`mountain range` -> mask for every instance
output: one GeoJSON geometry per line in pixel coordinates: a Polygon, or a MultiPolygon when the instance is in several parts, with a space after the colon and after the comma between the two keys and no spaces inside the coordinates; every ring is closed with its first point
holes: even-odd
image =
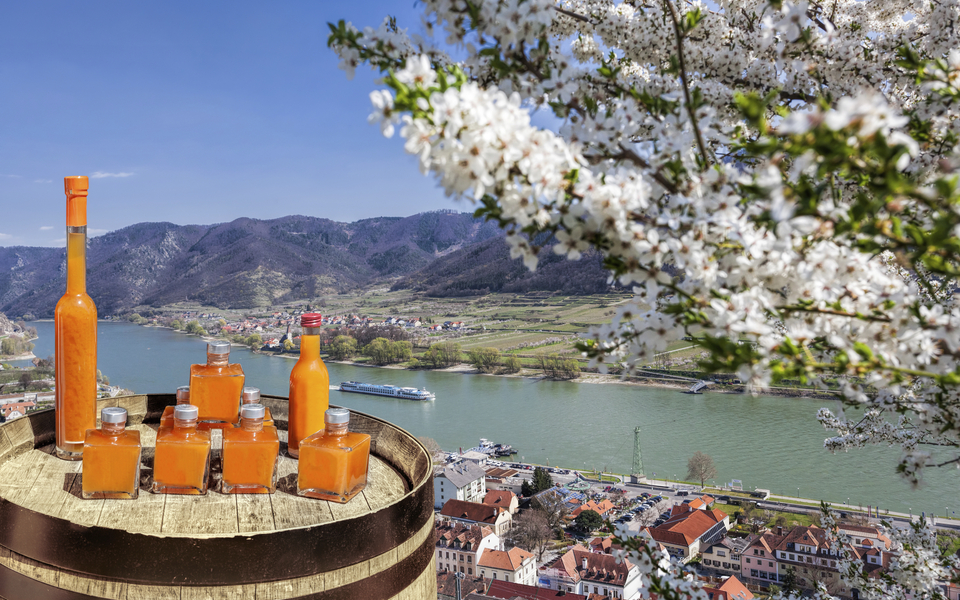
{"type": "MultiPolygon", "coordinates": [[[[139,223],[89,240],[87,254],[87,288],[102,315],[115,314],[143,305],[157,307],[185,300],[225,308],[248,308],[357,290],[376,283],[441,296],[545,290],[567,293],[595,293],[607,290],[607,277],[597,254],[572,262],[545,251],[539,270],[530,274],[518,259],[512,261],[501,230],[493,223],[483,221],[466,212],[438,211],[403,217],[381,217],[346,223],[298,215],[269,220],[243,218],[215,225],[177,225],[170,223],[139,223]]],[[[44,247],[1,247],[0,252],[0,311],[12,315],[32,314],[49,318],[65,288],[65,249],[44,247]]]]}

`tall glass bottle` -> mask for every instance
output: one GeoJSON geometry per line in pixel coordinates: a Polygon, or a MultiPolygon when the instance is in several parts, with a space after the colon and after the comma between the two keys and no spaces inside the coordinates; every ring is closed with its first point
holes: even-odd
{"type": "Polygon", "coordinates": [[[207,364],[195,364],[190,367],[190,403],[199,409],[199,428],[204,429],[211,427],[228,427],[237,421],[241,392],[244,382],[244,374],[241,364],[229,364],[230,343],[223,341],[212,341],[207,344],[207,364]]]}
{"type": "Polygon", "coordinates": [[[67,270],[66,291],[57,304],[55,311],[55,369],[56,455],[65,460],[81,460],[86,430],[96,428],[97,363],[97,308],[86,291],[86,209],[88,189],[88,178],[84,176],[64,177],[66,200],[66,256],[67,270]]]}
{"type": "Polygon", "coordinates": [[[329,407],[329,375],[326,367],[320,358],[320,330],[323,319],[319,313],[307,313],[301,316],[300,358],[293,368],[290,377],[288,431],[288,455],[298,459],[300,441],[324,428],[324,413],[329,407]]]}

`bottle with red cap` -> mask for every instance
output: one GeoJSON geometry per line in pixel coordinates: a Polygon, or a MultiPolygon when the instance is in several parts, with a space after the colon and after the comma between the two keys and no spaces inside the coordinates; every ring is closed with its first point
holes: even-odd
{"type": "Polygon", "coordinates": [[[299,447],[302,440],[324,428],[324,415],[329,406],[329,374],[320,356],[320,336],[322,317],[320,313],[305,313],[301,317],[300,358],[293,368],[290,377],[288,431],[288,455],[294,458],[299,458],[299,447]]]}

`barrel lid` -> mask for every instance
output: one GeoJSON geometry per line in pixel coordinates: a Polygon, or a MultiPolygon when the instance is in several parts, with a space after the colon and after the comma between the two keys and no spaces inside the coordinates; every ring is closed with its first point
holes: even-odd
{"type": "Polygon", "coordinates": [[[207,353],[216,355],[229,354],[230,352],[231,346],[230,342],[226,341],[210,341],[207,345],[207,353]]]}
{"type": "Polygon", "coordinates": [[[322,315],[319,313],[306,313],[301,316],[301,327],[320,327],[322,324],[322,315]]]}
{"type": "Polygon", "coordinates": [[[325,422],[329,424],[340,424],[349,423],[350,417],[350,413],[349,409],[343,408],[331,408],[325,411],[325,422]]]}
{"type": "Polygon", "coordinates": [[[240,417],[247,419],[263,419],[265,415],[265,408],[263,405],[256,403],[242,405],[240,409],[240,417]]]}
{"type": "Polygon", "coordinates": [[[198,407],[191,404],[182,404],[180,405],[176,405],[174,411],[174,418],[177,420],[194,420],[198,419],[198,407]]]}
{"type": "Polygon", "coordinates": [[[127,420],[127,410],[119,407],[107,407],[102,409],[101,414],[101,419],[102,423],[125,423],[127,420]]]}
{"type": "Polygon", "coordinates": [[[255,404],[259,402],[260,396],[260,392],[259,388],[253,387],[243,387],[241,395],[241,404],[255,404]]]}

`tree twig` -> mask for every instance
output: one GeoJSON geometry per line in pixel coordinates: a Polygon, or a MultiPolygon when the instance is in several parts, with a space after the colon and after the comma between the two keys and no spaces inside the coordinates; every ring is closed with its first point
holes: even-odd
{"type": "Polygon", "coordinates": [[[681,82],[683,87],[687,110],[699,149],[705,165],[709,167],[711,162],[704,143],[697,121],[694,108],[693,109],[686,73],[685,63],[682,46],[682,34],[680,29],[679,18],[676,9],[670,0],[663,0],[663,2],[669,9],[672,19],[677,42],[678,57],[681,82]]]}

